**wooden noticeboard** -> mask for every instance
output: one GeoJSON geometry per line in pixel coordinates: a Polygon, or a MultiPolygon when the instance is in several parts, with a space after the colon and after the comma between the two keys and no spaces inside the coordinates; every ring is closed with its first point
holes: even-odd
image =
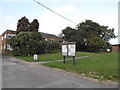
{"type": "Polygon", "coordinates": [[[75,62],[75,57],[76,53],[75,55],[76,51],[76,42],[66,42],[62,44],[62,54],[64,58],[64,64],[65,62],[65,56],[73,56],[74,64],[75,62]]]}

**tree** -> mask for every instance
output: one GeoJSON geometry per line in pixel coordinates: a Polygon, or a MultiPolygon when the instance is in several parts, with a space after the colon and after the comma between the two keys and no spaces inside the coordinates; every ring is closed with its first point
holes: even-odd
{"type": "Polygon", "coordinates": [[[35,19],[30,23],[28,19],[24,16],[23,18],[22,16],[22,18],[18,20],[16,33],[18,34],[20,32],[38,32],[39,27],[39,23],[37,19],[35,19]]]}
{"type": "Polygon", "coordinates": [[[61,50],[61,46],[60,43],[53,41],[55,42],[49,43],[51,42],[47,42],[46,48],[46,52],[50,53],[54,53],[60,51],[61,50]]]}
{"type": "Polygon", "coordinates": [[[73,41],[73,39],[72,39],[75,34],[76,36],[76,32],[77,33],[75,29],[73,29],[70,27],[66,27],[66,28],[62,30],[62,31],[64,35],[64,39],[68,41],[73,41]]]}
{"type": "Polygon", "coordinates": [[[112,28],[113,29],[108,29],[108,26],[102,26],[97,23],[92,21],[93,20],[86,20],[86,21],[81,23],[76,26],[78,27],[76,27],[78,31],[84,31],[84,37],[87,38],[88,36],[88,34],[94,34],[98,36],[102,37],[103,40],[108,41],[112,38],[116,38],[116,36],[114,34],[114,29],[112,28]]]}
{"type": "Polygon", "coordinates": [[[71,27],[66,27],[66,28],[62,30],[62,32],[64,35],[64,39],[68,41],[75,41],[77,44],[77,50],[82,51],[92,51],[96,52],[100,51],[100,50],[103,46],[107,48],[108,47],[110,46],[109,41],[112,38],[116,38],[115,34],[114,33],[114,29],[108,29],[108,26],[102,26],[97,23],[92,21],[93,20],[86,20],[85,22],[79,23],[76,27],[76,29],[72,29],[71,27]]]}
{"type": "Polygon", "coordinates": [[[28,19],[24,16],[23,18],[22,16],[22,18],[18,20],[16,33],[18,34],[20,32],[28,32],[29,30],[29,28],[30,24],[28,19]]]}
{"type": "Polygon", "coordinates": [[[86,49],[87,47],[87,51],[92,52],[100,52],[100,50],[104,47],[102,46],[106,46],[106,44],[105,39],[104,41],[101,37],[94,35],[96,34],[90,34],[88,37],[88,39],[87,44],[88,42],[86,49]]]}
{"type": "Polygon", "coordinates": [[[11,38],[9,42],[10,46],[11,45],[13,49],[12,51],[14,55],[26,55],[27,57],[28,54],[33,55],[34,54],[38,54],[45,53],[45,44],[43,43],[41,34],[38,32],[20,32],[20,33],[16,35],[16,36],[11,38]]]}
{"type": "Polygon", "coordinates": [[[30,32],[38,32],[39,27],[39,23],[37,19],[35,19],[31,22],[30,27],[30,32]]]}

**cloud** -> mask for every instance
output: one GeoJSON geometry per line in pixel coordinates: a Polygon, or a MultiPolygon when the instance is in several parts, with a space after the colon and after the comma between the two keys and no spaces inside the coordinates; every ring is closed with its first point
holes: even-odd
{"type": "Polygon", "coordinates": [[[74,7],[76,6],[70,5],[67,5],[60,7],[54,10],[57,12],[61,14],[72,13],[70,12],[74,13],[77,13],[79,11],[74,7]]]}
{"type": "Polygon", "coordinates": [[[16,30],[16,24],[9,24],[11,25],[7,25],[6,28],[12,30],[16,30]]]}
{"type": "MultiPolygon", "coordinates": [[[[48,33],[52,33],[57,35],[58,34],[63,30],[61,29],[67,28],[65,27],[69,26],[74,28],[75,27],[75,23],[74,25],[73,23],[68,21],[61,17],[53,13],[54,12],[47,11],[47,13],[46,11],[40,19],[40,26],[39,31],[48,33]]],[[[70,16],[69,13],[70,15],[72,11],[74,14],[78,13],[77,9],[73,6],[71,5],[65,5],[67,6],[62,6],[55,9],[56,12],[72,20],[73,20],[73,17],[67,17],[70,16]]]]}
{"type": "Polygon", "coordinates": [[[7,17],[6,15],[5,20],[9,21],[13,19],[12,17],[8,16],[7,17]]]}

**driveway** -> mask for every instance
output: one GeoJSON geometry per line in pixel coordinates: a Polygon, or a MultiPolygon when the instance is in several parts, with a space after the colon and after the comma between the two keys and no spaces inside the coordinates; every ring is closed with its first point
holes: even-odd
{"type": "Polygon", "coordinates": [[[63,72],[61,72],[57,70],[52,69],[41,65],[38,65],[26,63],[11,57],[3,56],[2,61],[2,88],[115,88],[112,86],[106,85],[98,83],[97,83],[87,80],[73,76],[67,74],[63,72]]]}

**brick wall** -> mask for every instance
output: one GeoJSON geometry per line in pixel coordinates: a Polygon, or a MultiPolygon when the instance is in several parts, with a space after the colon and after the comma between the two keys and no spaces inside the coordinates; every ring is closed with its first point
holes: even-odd
{"type": "Polygon", "coordinates": [[[0,45],[2,50],[0,51],[3,53],[9,53],[10,51],[11,50],[7,49],[7,47],[9,44],[8,43],[10,38],[7,36],[10,34],[15,34],[15,31],[10,30],[6,30],[0,37],[1,37],[1,41],[0,45]]]}
{"type": "Polygon", "coordinates": [[[45,40],[51,42],[52,40],[58,42],[63,42],[65,40],[60,38],[47,36],[42,36],[45,40]]]}
{"type": "Polygon", "coordinates": [[[119,44],[117,45],[112,45],[112,52],[120,52],[120,45],[119,44]]]}
{"type": "Polygon", "coordinates": [[[2,34],[0,37],[0,53],[2,53],[2,34]]]}
{"type": "MultiPolygon", "coordinates": [[[[8,43],[10,38],[9,37],[8,35],[12,34],[16,34],[16,32],[11,30],[7,30],[1,35],[0,36],[0,54],[1,52],[4,53],[8,53],[12,50],[9,50],[7,46],[10,44],[8,43]]],[[[47,41],[51,42],[55,41],[60,43],[64,41],[64,39],[62,39],[54,35],[50,34],[44,33],[45,34],[41,36],[47,41]]]]}

